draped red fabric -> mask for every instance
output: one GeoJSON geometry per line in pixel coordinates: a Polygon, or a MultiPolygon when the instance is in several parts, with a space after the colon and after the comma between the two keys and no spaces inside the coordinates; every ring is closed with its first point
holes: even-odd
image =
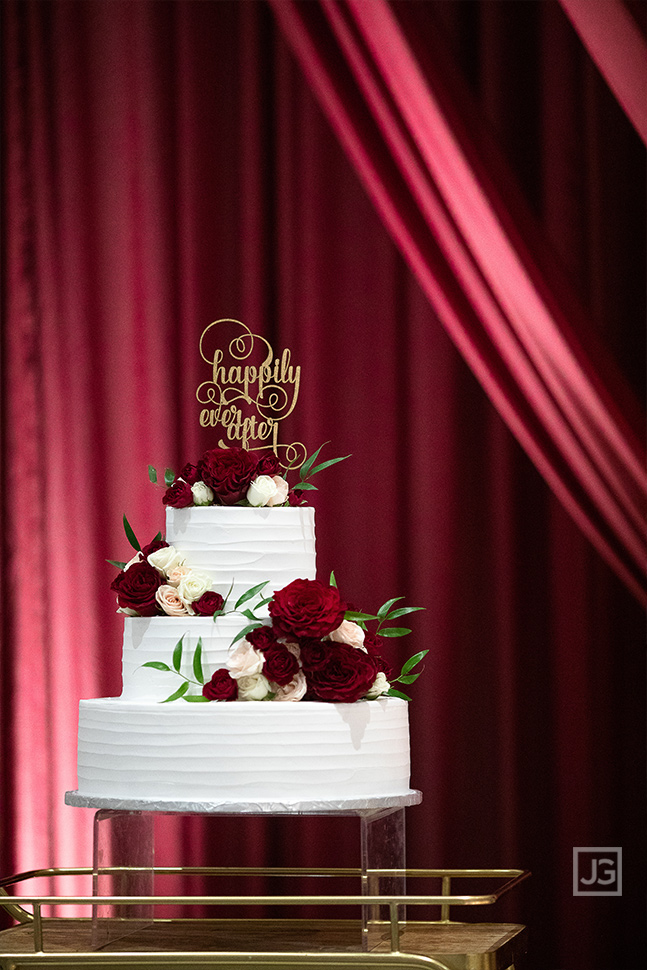
{"type": "Polygon", "coordinates": [[[511,232],[511,220],[489,184],[482,185],[432,91],[433,80],[424,76],[387,1],[337,3],[325,0],[322,5],[357,84],[342,82],[314,4],[277,2],[273,7],[332,123],[355,164],[369,192],[442,321],[513,432],[579,524],[643,602],[647,602],[644,568],[647,558],[647,475],[641,437],[634,435],[577,343],[565,309],[521,240],[511,232]],[[368,142],[364,104],[379,130],[384,145],[368,142]],[[452,293],[453,276],[460,284],[460,294],[452,293]]]}
{"type": "Polygon", "coordinates": [[[561,4],[598,67],[626,112],[643,141],[647,144],[647,45],[631,15],[620,0],[560,0],[561,4]]]}
{"type": "MultiPolygon", "coordinates": [[[[632,396],[644,397],[645,185],[643,147],[557,2],[395,3],[398,28],[422,72],[420,98],[435,98],[455,137],[456,161],[474,171],[502,259],[512,244],[547,322],[570,324],[563,356],[573,375],[601,382],[580,386],[583,424],[571,433],[591,462],[592,478],[577,478],[519,389],[518,376],[547,401],[564,445],[573,407],[558,397],[544,340],[506,296],[508,283],[468,239],[472,212],[454,211],[428,172],[423,118],[395,124],[403,112],[386,88],[402,82],[367,46],[375,26],[352,6],[331,8],[341,39],[364,60],[391,138],[400,138],[417,181],[406,183],[363,97],[344,101],[357,84],[321,4],[300,4],[300,17],[318,19],[313,38],[331,62],[329,97],[350,111],[366,166],[376,166],[372,187],[403,240],[417,247],[414,275],[357,176],[266,2],[7,2],[1,5],[3,138],[1,396],[2,530],[0,689],[0,873],[90,862],[92,811],[64,806],[64,791],[75,788],[78,698],[120,694],[121,633],[107,560],[128,558],[123,513],[143,539],[163,527],[161,495],[148,481],[147,465],[178,467],[214,442],[198,422],[195,389],[205,376],[197,345],[203,328],[218,317],[237,317],[303,366],[300,396],[286,437],[353,457],[321,475],[315,504],[319,575],[334,572],[345,595],[369,609],[398,594],[426,610],[412,616],[413,636],[392,646],[394,668],[416,649],[430,648],[424,674],[411,689],[412,782],[424,801],[406,814],[410,866],[528,867],[533,879],[509,900],[465,918],[525,922],[530,928],[529,970],[601,970],[638,965],[644,952],[645,616],[635,597],[574,522],[484,392],[483,385],[548,465],[620,564],[637,576],[609,510],[629,523],[630,485],[615,460],[622,439],[631,442],[632,396]],[[572,896],[573,846],[623,846],[624,891],[619,899],[572,896]],[[474,307],[477,294],[524,363],[514,374],[474,307]],[[425,202],[452,234],[452,262],[427,225],[425,202]],[[623,435],[601,435],[612,417],[623,435]],[[594,390],[605,407],[590,416],[594,390]],[[600,426],[599,454],[589,437],[600,426]],[[594,503],[586,487],[601,483],[594,503]]],[[[336,818],[195,820],[161,817],[158,864],[354,866],[359,862],[357,820],[336,818]]],[[[407,54],[407,84],[418,78],[407,54]]]]}

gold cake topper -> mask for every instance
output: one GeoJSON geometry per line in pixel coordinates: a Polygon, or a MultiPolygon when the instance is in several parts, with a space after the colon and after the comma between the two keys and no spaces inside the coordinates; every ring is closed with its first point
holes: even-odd
{"type": "Polygon", "coordinates": [[[271,448],[285,468],[298,468],[305,461],[307,453],[303,443],[279,444],[279,424],[294,411],[299,394],[301,369],[291,363],[291,350],[285,349],[279,357],[265,338],[253,333],[241,321],[225,318],[213,322],[206,327],[200,338],[199,346],[201,358],[212,367],[211,379],[201,383],[196,390],[196,399],[202,406],[199,417],[201,427],[222,427],[227,437],[219,440],[219,447],[229,447],[233,443],[250,451],[271,448]],[[233,336],[226,337],[232,327],[236,328],[233,336]]]}

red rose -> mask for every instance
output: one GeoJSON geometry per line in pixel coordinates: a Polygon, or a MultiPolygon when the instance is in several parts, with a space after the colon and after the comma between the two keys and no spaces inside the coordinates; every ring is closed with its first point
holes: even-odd
{"type": "Polygon", "coordinates": [[[264,651],[264,658],[263,673],[269,680],[281,686],[283,686],[291,682],[299,669],[299,662],[296,656],[292,653],[282,644],[277,643],[264,651]]]}
{"type": "Polygon", "coordinates": [[[278,638],[271,626],[263,625],[246,634],[246,640],[258,651],[263,652],[277,644],[278,638]]]}
{"type": "Polygon", "coordinates": [[[343,643],[329,642],[325,664],[307,673],[308,688],[314,697],[323,701],[353,703],[366,695],[375,681],[377,674],[377,667],[372,657],[362,651],[343,643]]]}
{"type": "Polygon", "coordinates": [[[341,600],[338,590],[317,580],[307,580],[297,579],[281,590],[276,592],[269,606],[274,628],[279,635],[288,636],[292,634],[301,637],[322,638],[338,627],[343,620],[346,604],[341,600]]]}
{"type": "Polygon", "coordinates": [[[325,666],[329,646],[329,642],[324,642],[314,639],[302,639],[300,642],[300,657],[304,670],[307,674],[311,671],[325,666]]]}
{"type": "Polygon", "coordinates": [[[219,502],[224,505],[233,505],[244,498],[251,482],[256,473],[256,462],[245,449],[238,448],[228,449],[219,448],[206,452],[198,464],[198,474],[202,481],[212,489],[219,502]]]}
{"type": "Polygon", "coordinates": [[[384,645],[382,639],[371,631],[366,631],[363,645],[376,664],[378,672],[380,671],[384,673],[389,680],[392,672],[391,667],[381,654],[384,645]]]}
{"type": "Polygon", "coordinates": [[[190,484],[180,479],[177,479],[167,490],[163,498],[163,504],[176,508],[181,508],[193,506],[193,495],[190,484]]]}
{"type": "Polygon", "coordinates": [[[154,540],[143,548],[142,547],[141,554],[145,560],[148,556],[162,548],[168,547],[169,544],[165,540],[157,539],[159,540],[154,540]]]}
{"type": "Polygon", "coordinates": [[[220,593],[213,591],[207,591],[200,597],[191,603],[191,607],[194,611],[196,615],[205,616],[211,616],[221,611],[224,605],[224,599],[220,593]]]}
{"type": "Polygon", "coordinates": [[[256,467],[256,475],[267,475],[271,477],[282,474],[282,466],[277,456],[273,453],[269,453],[258,460],[256,467]]]}
{"type": "Polygon", "coordinates": [[[221,668],[215,671],[210,681],[203,686],[202,693],[209,700],[232,701],[237,699],[237,694],[238,690],[237,683],[231,676],[229,672],[226,668],[221,668]]]}
{"type": "Polygon", "coordinates": [[[155,595],[158,588],[163,584],[164,580],[160,573],[145,561],[141,561],[132,564],[127,570],[123,570],[115,579],[111,585],[111,589],[116,592],[119,606],[123,609],[129,609],[141,616],[153,616],[162,612],[156,601],[155,595]]]}
{"type": "Polygon", "coordinates": [[[302,494],[302,490],[293,489],[288,492],[288,502],[289,506],[294,507],[303,504],[302,494]]]}
{"type": "Polygon", "coordinates": [[[192,463],[187,463],[181,471],[178,477],[191,485],[195,484],[199,480],[198,478],[197,465],[192,463]]]}

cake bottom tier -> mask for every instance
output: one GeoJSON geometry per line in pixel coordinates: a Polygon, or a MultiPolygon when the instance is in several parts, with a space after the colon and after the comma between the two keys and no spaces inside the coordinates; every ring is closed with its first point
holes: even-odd
{"type": "Polygon", "coordinates": [[[301,701],[297,703],[225,702],[197,705],[179,701],[167,704],[107,698],[80,701],[78,756],[78,794],[83,796],[161,800],[299,803],[314,800],[337,801],[408,794],[410,771],[408,704],[399,698],[382,698],[350,704],[301,701]]]}

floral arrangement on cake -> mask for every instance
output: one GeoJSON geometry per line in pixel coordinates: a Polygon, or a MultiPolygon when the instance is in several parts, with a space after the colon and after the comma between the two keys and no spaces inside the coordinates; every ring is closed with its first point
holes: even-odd
{"type": "Polygon", "coordinates": [[[230,609],[228,597],[210,589],[210,576],[189,566],[176,549],[158,535],[151,543],[141,547],[125,515],[124,529],[137,554],[127,563],[109,561],[121,571],[110,586],[117,596],[118,611],[131,616],[212,616],[215,622],[219,616],[237,612],[248,621],[231,643],[226,667],[220,668],[207,680],[202,665],[202,644],[199,638],[192,660],[193,680],[182,674],[183,636],[175,646],[171,666],[162,661],[151,661],[143,665],[178,675],[183,682],[165,701],[278,701],[312,700],[350,703],[362,699],[371,700],[384,695],[411,699],[392,685],[413,683],[421,672],[411,672],[429,651],[421,651],[408,660],[397,677],[393,677],[382,655],[382,638],[401,637],[411,632],[409,628],[391,625],[393,621],[422,608],[397,605],[403,597],[391,598],[374,614],[355,611],[341,598],[333,574],[328,585],[318,580],[297,579],[271,596],[263,599],[264,582],[244,592],[230,609]],[[257,612],[267,606],[269,622],[257,612]],[[376,630],[369,631],[367,624],[375,620],[376,630]]]}
{"type": "MultiPolygon", "coordinates": [[[[315,474],[349,457],[345,456],[326,460],[314,465],[322,449],[323,445],[299,467],[299,481],[292,487],[280,473],[283,467],[273,451],[256,458],[244,448],[217,448],[206,451],[196,464],[187,462],[177,477],[170,468],[165,470],[164,479],[167,488],[163,498],[164,504],[176,508],[217,505],[236,505],[260,507],[291,506],[304,504],[303,492],[317,489],[310,481],[315,474]]],[[[149,477],[154,484],[158,481],[157,470],[149,465],[149,477]]]]}

